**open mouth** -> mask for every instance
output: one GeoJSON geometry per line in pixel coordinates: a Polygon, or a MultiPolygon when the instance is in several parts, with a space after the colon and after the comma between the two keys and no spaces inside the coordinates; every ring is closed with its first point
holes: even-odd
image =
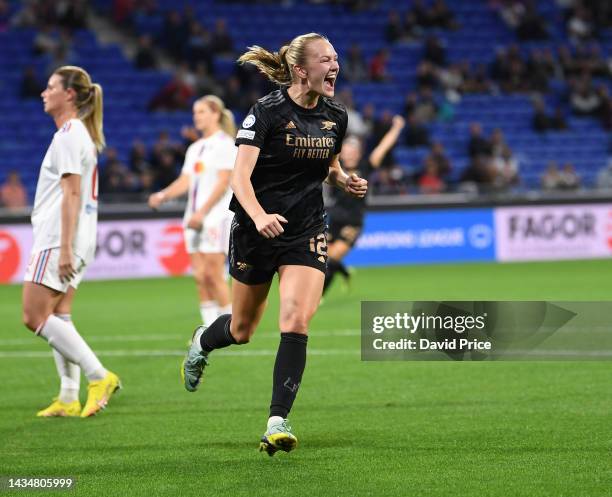
{"type": "Polygon", "coordinates": [[[330,75],[325,78],[324,81],[324,86],[327,91],[333,91],[335,87],[335,81],[337,76],[335,73],[334,75],[330,75]]]}

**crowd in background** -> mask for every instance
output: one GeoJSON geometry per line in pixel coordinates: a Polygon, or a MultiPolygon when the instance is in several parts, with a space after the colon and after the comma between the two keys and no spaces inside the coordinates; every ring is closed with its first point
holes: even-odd
{"type": "MultiPolygon", "coordinates": [[[[355,43],[341,59],[342,76],[347,83],[384,82],[391,79],[388,69],[393,44],[419,42],[423,44],[423,56],[416,69],[414,89],[406,94],[403,115],[407,122],[399,144],[412,148],[429,147],[421,164],[406,168],[397,165],[392,150],[371,178],[372,190],[377,194],[438,193],[449,191],[507,191],[521,185],[520,159],[506,142],[501,128],[485,136],[479,123],[473,123],[465,139],[469,163],[459,172],[447,155],[443,145],[430,137],[429,124],[438,121],[452,121],[456,105],[466,94],[529,94],[533,102],[532,129],[538,132],[562,132],[569,128],[568,115],[597,118],[604,129],[612,129],[612,102],[607,85],[611,74],[611,63],[603,57],[598,40],[599,32],[612,25],[612,5],[604,1],[557,0],[563,8],[569,44],[551,48],[534,48],[526,52],[517,43],[498,48],[491,63],[449,62],[444,41],[433,33],[462,29],[451,8],[444,0],[429,2],[413,0],[406,11],[391,10],[385,29],[386,47],[382,47],[367,61],[359,45],[355,43]],[[552,108],[547,102],[553,80],[565,82],[563,91],[552,108]]],[[[217,18],[208,27],[197,18],[192,7],[164,13],[164,24],[159,38],[138,34],[134,28],[137,17],[160,14],[155,0],[119,0],[114,2],[112,15],[115,23],[134,35],[137,45],[134,66],[144,70],[157,68],[160,52],[173,61],[177,69],[172,79],[159,90],[148,103],[149,111],[188,110],[196,96],[212,93],[221,97],[229,108],[242,116],[255,101],[274,88],[251,66],[237,66],[233,74],[222,80],[216,76],[214,58],[236,59],[236,47],[223,18],[217,18]]],[[[145,198],[147,194],[169,184],[178,175],[186,147],[196,138],[194,129],[185,126],[180,143],[173,141],[167,131],[162,133],[150,148],[135,138],[128,161],[121,161],[112,145],[104,152],[99,188],[111,198],[130,193],[145,198]]],[[[2,17],[4,1],[0,0],[0,21],[15,26],[36,26],[38,30],[32,49],[36,53],[50,55],[50,68],[70,62],[72,55],[72,31],[85,26],[88,4],[80,0],[29,2],[9,20],[2,17]]],[[[549,26],[530,0],[491,0],[490,7],[521,41],[546,40],[550,37],[549,26]]],[[[393,115],[390,111],[367,104],[357,109],[349,86],[336,94],[349,111],[349,133],[362,138],[366,150],[371,150],[390,127],[393,115]]],[[[541,186],[544,191],[578,189],[582,183],[570,163],[560,166],[551,162],[542,177],[541,186]]],[[[21,98],[38,98],[43,87],[33,67],[24,69],[21,87],[21,98]]],[[[365,8],[361,1],[338,2],[353,10],[365,8]]],[[[599,176],[606,177],[607,166],[599,176]]]]}

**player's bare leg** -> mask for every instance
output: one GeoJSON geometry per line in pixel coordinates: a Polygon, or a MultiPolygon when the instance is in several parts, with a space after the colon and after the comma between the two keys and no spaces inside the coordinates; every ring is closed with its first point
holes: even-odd
{"type": "Polygon", "coordinates": [[[281,336],[273,373],[273,386],[269,417],[266,431],[261,439],[260,450],[265,451],[271,456],[278,450],[289,452],[297,446],[297,439],[291,430],[287,418],[297,394],[301,381],[306,362],[306,354],[308,326],[319,304],[323,287],[324,275],[321,271],[307,266],[287,265],[279,267],[280,287],[280,309],[279,324],[281,336]]]}

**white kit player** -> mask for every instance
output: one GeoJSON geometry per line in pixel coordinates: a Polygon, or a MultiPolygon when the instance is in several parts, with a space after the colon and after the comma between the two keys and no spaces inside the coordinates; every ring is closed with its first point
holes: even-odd
{"type": "Polygon", "coordinates": [[[164,202],[188,193],[188,200],[184,217],[184,232],[186,248],[189,254],[200,300],[200,311],[203,323],[206,327],[222,314],[231,313],[231,301],[230,292],[225,275],[225,264],[229,243],[229,236],[233,214],[229,209],[229,204],[232,194],[229,187],[230,179],[237,152],[234,142],[236,130],[232,113],[225,106],[222,100],[211,94],[197,100],[193,107],[193,117],[195,128],[204,135],[188,148],[181,174],[177,179],[162,191],[152,194],[149,198],[149,205],[153,208],[157,208],[164,202]]]}
{"type": "Polygon", "coordinates": [[[97,174],[97,153],[105,146],[102,128],[102,88],[97,84],[93,84],[89,75],[81,67],[65,66],[54,71],[42,95],[45,112],[53,118],[58,129],[44,157],[37,186],[32,218],[34,243],[23,286],[23,319],[26,326],[48,342],[52,349],[61,384],[59,395],[49,407],[38,412],[39,417],[75,416],[86,417],[94,415],[106,406],[111,396],[120,386],[119,378],[113,372],[107,371],[76,329],[71,320],[71,308],[76,289],[82,279],[86,266],[93,260],[96,244],[98,179],[97,174]],[[79,399],[80,374],[81,369],[89,381],[87,402],[82,409],[79,399]]]}

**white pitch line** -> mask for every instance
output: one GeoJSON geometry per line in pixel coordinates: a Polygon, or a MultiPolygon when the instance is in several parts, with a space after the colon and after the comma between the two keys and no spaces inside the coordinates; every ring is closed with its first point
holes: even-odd
{"type": "MultiPolygon", "coordinates": [[[[536,360],[541,357],[578,358],[612,358],[612,351],[590,351],[568,350],[547,350],[533,351],[518,350],[505,353],[509,357],[524,356],[531,357],[536,360]]],[[[108,350],[96,351],[97,355],[104,357],[180,357],[185,355],[185,350],[123,350],[108,350]]],[[[247,350],[225,351],[221,350],[215,352],[215,356],[253,357],[274,356],[278,353],[276,349],[247,350]]],[[[45,351],[6,351],[0,353],[0,359],[24,359],[51,358],[53,353],[45,351]]],[[[309,349],[308,355],[315,356],[333,356],[360,355],[360,349],[309,349]]],[[[467,362],[479,362],[477,361],[463,361],[467,362]]],[[[419,359],[415,355],[415,360],[419,359]]]]}
{"type": "MultiPolygon", "coordinates": [[[[103,350],[101,351],[96,351],[96,355],[110,357],[181,357],[185,355],[185,350],[103,350]]],[[[260,350],[224,351],[216,351],[214,356],[234,356],[249,357],[276,356],[277,349],[259,349],[260,350]]],[[[0,359],[19,358],[51,358],[53,353],[45,351],[10,351],[8,352],[0,352],[0,359]]],[[[361,350],[335,349],[312,349],[308,351],[308,355],[321,356],[358,355],[361,350]]]]}
{"type": "MultiPolygon", "coordinates": [[[[129,342],[142,342],[179,340],[187,340],[191,337],[191,332],[182,335],[178,332],[173,334],[156,334],[150,335],[145,333],[138,335],[110,335],[102,336],[98,335],[92,336],[83,336],[87,342],[97,343],[110,342],[114,343],[129,342]]],[[[313,338],[324,338],[350,336],[360,336],[360,329],[346,329],[344,330],[331,330],[311,331],[310,334],[313,338]]],[[[35,337],[31,337],[22,339],[6,339],[0,340],[0,346],[31,345],[35,337]]],[[[265,332],[261,333],[256,333],[254,337],[269,338],[279,338],[279,332],[265,332]]]]}

